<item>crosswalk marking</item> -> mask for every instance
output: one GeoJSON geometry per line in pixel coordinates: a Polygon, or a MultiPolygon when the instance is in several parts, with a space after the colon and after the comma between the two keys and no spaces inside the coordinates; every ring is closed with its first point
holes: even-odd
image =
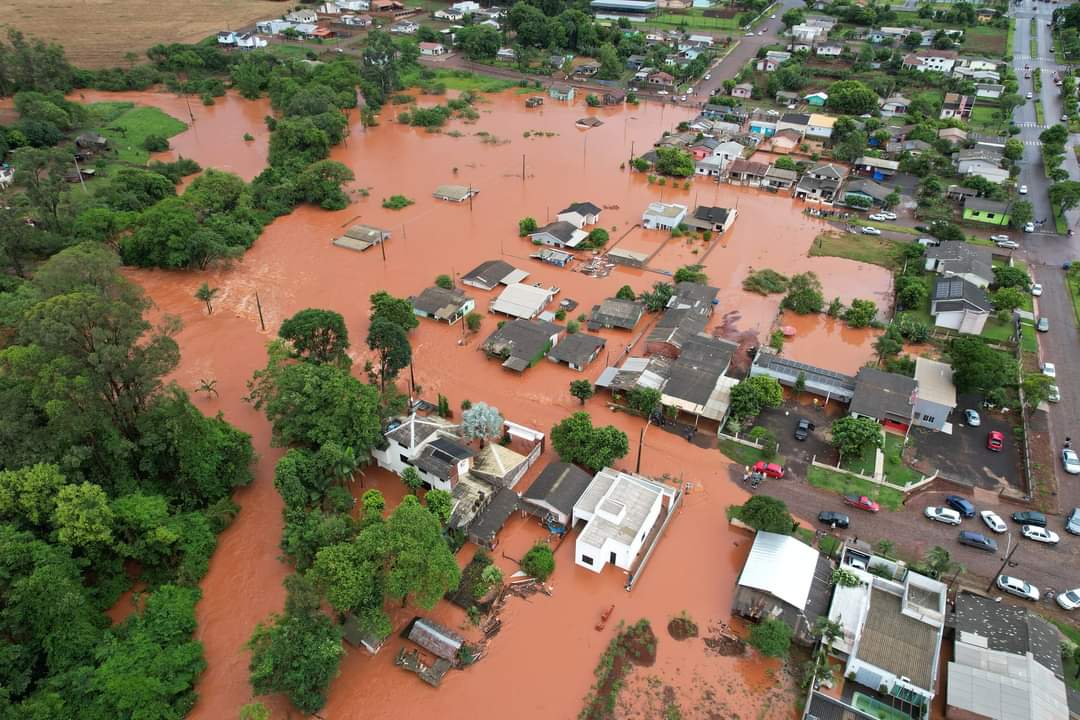
{"type": "Polygon", "coordinates": [[[1039,124],[1035,122],[1019,122],[1014,125],[1023,128],[1034,128],[1045,129],[1048,127],[1043,124],[1039,124]]]}

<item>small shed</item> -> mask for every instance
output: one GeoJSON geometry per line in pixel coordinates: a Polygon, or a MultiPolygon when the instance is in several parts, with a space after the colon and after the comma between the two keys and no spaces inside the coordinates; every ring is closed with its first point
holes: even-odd
{"type": "Polygon", "coordinates": [[[108,149],[109,145],[109,140],[98,133],[94,132],[85,132],[76,137],[75,143],[77,147],[84,150],[101,151],[108,149]]]}
{"type": "Polygon", "coordinates": [[[426,618],[416,617],[412,623],[407,634],[408,639],[438,657],[450,661],[454,661],[460,649],[464,644],[464,638],[446,627],[426,618]]]}
{"type": "Polygon", "coordinates": [[[463,202],[473,196],[478,194],[479,190],[471,186],[455,185],[440,185],[435,190],[433,194],[434,198],[455,202],[463,202]]]}

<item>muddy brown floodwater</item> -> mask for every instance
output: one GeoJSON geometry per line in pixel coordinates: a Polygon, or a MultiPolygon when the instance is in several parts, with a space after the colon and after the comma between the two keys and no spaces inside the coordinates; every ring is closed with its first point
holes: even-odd
{"type": "MultiPolygon", "coordinates": [[[[885,270],[844,260],[806,257],[819,226],[792,199],[694,178],[689,190],[649,184],[645,176],[620,169],[620,164],[690,115],[688,110],[658,105],[596,110],[550,101],[540,110],[524,110],[522,96],[511,91],[485,98],[476,123],[453,122],[439,135],[394,124],[389,107],[380,126],[365,131],[354,119],[347,142],[332,154],[356,173],[355,188],[370,190],[340,213],[305,207],[272,223],[239,264],[209,273],[131,271],[162,311],[182,316],[182,360],[174,379],[190,390],[203,378],[217,380],[221,398],[195,400],[206,413],[218,412],[253,435],[259,457],[255,482],[235,495],[243,511],[221,539],[202,587],[198,635],[205,645],[208,668],[199,683],[194,719],[231,718],[250,697],[244,644],[255,624],[283,607],[286,566],[278,560],[282,505],[272,485],[272,468],[281,451],[271,447],[268,422],[243,401],[246,379],[265,362],[265,345],[283,319],[304,307],[327,307],[343,313],[352,336],[357,370],[363,365],[369,294],[381,288],[402,297],[418,293],[442,273],[460,275],[485,260],[501,257],[531,273],[529,281],[558,286],[585,311],[625,283],[640,291],[665,277],[655,271],[619,269],[600,280],[528,259],[533,246],[517,237],[517,220],[529,214],[543,224],[573,200],[605,206],[601,225],[626,246],[656,252],[652,267],[668,271],[700,259],[721,296],[713,325],[725,336],[766,335],[775,321],[780,296],[761,298],[740,289],[749,268],[770,267],[787,274],[812,269],[820,275],[827,297],[873,297],[889,288],[885,270]],[[739,219],[715,246],[633,228],[647,202],[658,200],[738,207],[739,219]],[[385,262],[377,248],[362,254],[331,246],[330,238],[357,221],[391,229],[385,262]],[[432,190],[441,183],[470,184],[480,192],[472,203],[454,204],[432,199],[432,190]],[[204,280],[222,289],[211,317],[191,295],[204,280]],[[383,197],[403,193],[417,202],[399,213],[381,208],[383,197]],[[573,121],[589,113],[606,124],[589,132],[576,129],[573,121]],[[259,293],[268,330],[260,330],[254,293],[259,293]]],[[[688,482],[689,494],[633,593],[624,592],[624,574],[610,568],[598,575],[573,565],[572,540],[558,549],[553,595],[510,600],[485,658],[465,672],[452,672],[436,691],[391,663],[401,641],[395,636],[377,657],[349,649],[322,717],[388,720],[407,713],[477,718],[563,719],[575,717],[593,679],[592,671],[620,621],[649,618],[659,637],[656,666],[633,671],[630,688],[655,681],[671,688],[686,718],[792,717],[791,678],[778,664],[708,652],[703,636],[676,643],[661,628],[684,609],[704,630],[727,622],[734,585],[751,538],[728,527],[723,510],[746,496],[728,481],[725,457],[653,428],[645,435],[641,472],[688,482]],[[614,604],[616,611],[603,632],[593,629],[602,611],[614,604]]],[[[569,380],[599,375],[605,356],[581,375],[545,361],[520,376],[505,371],[476,349],[497,322],[487,315],[479,333],[463,340],[460,330],[424,320],[413,334],[416,381],[428,399],[444,393],[454,409],[465,399],[496,404],[507,418],[545,431],[580,405],[566,392],[569,380]]],[[[196,126],[172,140],[175,152],[251,178],[265,160],[267,106],[230,95],[209,108],[192,106],[196,126]]],[[[784,320],[800,329],[791,346],[798,357],[849,371],[862,361],[873,335],[838,331],[825,319],[784,320]]],[[[506,573],[544,530],[533,520],[515,516],[503,531],[496,560],[506,573]]],[[[598,423],[612,422],[630,434],[632,451],[620,466],[632,470],[641,422],[609,411],[600,397],[586,406],[598,423]]],[[[186,119],[187,102],[168,95],[85,93],[85,99],[132,99],[186,119]]],[[[368,469],[364,484],[383,489],[392,503],[402,496],[401,482],[382,470],[368,469]]],[[[619,717],[645,717],[650,693],[628,691],[620,704],[619,717]]],[[[431,614],[455,627],[465,627],[464,613],[443,602],[431,614]]],[[[607,331],[612,361],[632,341],[627,333],[607,331]]],[[[467,288],[483,312],[495,294],[467,288]]],[[[289,710],[282,698],[267,699],[277,718],[289,710]]],[[[553,456],[550,450],[518,488],[522,489],[553,456]]],[[[471,546],[460,553],[462,565],[472,556],[471,546]]]]}

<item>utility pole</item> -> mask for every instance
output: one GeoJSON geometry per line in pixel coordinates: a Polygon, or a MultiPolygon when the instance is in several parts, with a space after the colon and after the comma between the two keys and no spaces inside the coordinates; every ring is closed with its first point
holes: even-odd
{"type": "Polygon", "coordinates": [[[633,170],[634,148],[634,141],[632,140],[631,144],[630,157],[628,162],[632,171],[633,170]]]}
{"type": "Polygon", "coordinates": [[[83,190],[84,194],[88,194],[79,164],[77,156],[73,158],[78,177],[83,190]]]}
{"type": "MultiPolygon", "coordinates": [[[[1019,547],[1019,542],[1017,545],[1012,547],[1007,553],[997,574],[992,578],[990,583],[987,587],[986,592],[990,592],[993,590],[997,576],[1000,576],[1007,566],[1011,564],[1011,558],[1019,547]]],[[[1008,537],[1010,547],[1012,544],[1012,535],[1010,531],[1008,537]]]]}
{"type": "Polygon", "coordinates": [[[262,331],[266,330],[264,318],[258,293],[257,289],[255,294],[260,323],[262,331]]]}
{"type": "Polygon", "coordinates": [[[639,444],[636,462],[635,473],[640,473],[641,460],[644,435],[651,421],[651,413],[645,425],[641,429],[639,437],[639,444]]]}
{"type": "Polygon", "coordinates": [[[526,157],[524,153],[522,155],[522,180],[524,184],[526,177],[526,157]]]}

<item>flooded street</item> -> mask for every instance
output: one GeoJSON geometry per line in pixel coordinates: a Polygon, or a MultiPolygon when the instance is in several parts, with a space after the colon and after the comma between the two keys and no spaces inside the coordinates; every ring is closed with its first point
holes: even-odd
{"type": "MultiPolygon", "coordinates": [[[[815,270],[828,298],[870,297],[881,305],[890,280],[884,269],[805,254],[821,226],[790,198],[694,178],[689,190],[649,184],[645,175],[620,170],[618,165],[690,116],[689,110],[655,105],[597,110],[548,100],[540,110],[524,110],[524,94],[484,96],[476,123],[451,122],[440,135],[392,123],[395,108],[387,106],[380,126],[364,131],[354,117],[350,137],[331,155],[356,173],[355,202],[339,213],[305,207],[275,221],[234,268],[206,273],[131,272],[163,311],[183,317],[182,362],[174,378],[190,391],[203,379],[216,379],[221,398],[194,398],[205,413],[223,412],[228,420],[253,435],[259,459],[254,484],[235,493],[243,512],[222,536],[205,581],[197,619],[209,666],[200,681],[193,719],[231,718],[250,697],[245,643],[255,624],[283,607],[286,566],[278,560],[282,505],[271,480],[280,449],[269,447],[269,423],[243,400],[247,378],[265,363],[265,346],[283,319],[308,306],[341,311],[352,337],[356,373],[363,372],[369,294],[381,288],[401,297],[418,294],[440,274],[463,275],[484,260],[502,258],[579,303],[570,320],[627,284],[640,292],[686,263],[701,262],[721,294],[712,325],[728,336],[755,332],[763,339],[774,323],[781,295],[762,297],[740,289],[749,268],[770,267],[786,274],[815,270]],[[529,259],[533,245],[517,237],[517,220],[530,215],[542,224],[574,200],[605,206],[599,222],[622,247],[656,253],[649,270],[616,270],[599,280],[529,259]],[[634,228],[646,204],[662,197],[666,201],[738,207],[734,228],[708,244],[634,228]],[[378,247],[363,253],[333,247],[330,239],[357,221],[391,230],[384,261],[378,247]],[[471,204],[432,199],[437,184],[469,184],[480,191],[471,204]],[[192,295],[203,281],[221,289],[212,317],[192,295]],[[397,212],[382,208],[381,199],[399,193],[416,203],[397,212]],[[600,116],[605,125],[585,132],[573,126],[585,114],[600,116]],[[255,294],[261,302],[267,330],[260,330],[255,294]]],[[[649,618],[658,637],[656,666],[635,670],[622,699],[632,706],[620,716],[643,717],[649,677],[673,688],[685,718],[792,718],[793,695],[765,692],[786,677],[775,663],[710,654],[702,638],[676,641],[665,630],[668,620],[685,609],[703,630],[727,623],[735,579],[751,543],[748,534],[729,529],[723,510],[746,495],[727,480],[727,463],[717,451],[701,449],[653,427],[645,436],[640,471],[690,483],[690,491],[633,593],[623,591],[624,575],[612,567],[597,575],[573,565],[573,537],[558,550],[552,597],[513,598],[503,613],[503,627],[478,665],[449,675],[437,691],[392,664],[401,640],[394,636],[374,658],[350,647],[322,717],[379,720],[429,713],[526,720],[575,717],[593,680],[593,669],[620,622],[649,618]],[[616,606],[604,632],[594,630],[601,611],[616,606]]],[[[497,324],[487,313],[479,332],[462,340],[462,329],[424,320],[412,334],[416,382],[427,400],[445,394],[455,412],[464,399],[495,404],[507,419],[545,431],[580,405],[567,391],[571,379],[596,379],[608,358],[603,354],[581,375],[546,360],[518,376],[476,349],[497,324]]],[[[265,102],[250,103],[231,95],[210,108],[192,105],[196,126],[173,139],[173,152],[252,178],[266,159],[265,102]]],[[[845,330],[826,318],[784,318],[798,330],[784,352],[850,373],[872,356],[872,332],[845,330]]],[[[508,575],[530,544],[547,533],[533,520],[515,516],[503,531],[495,560],[508,575]]],[[[618,466],[633,470],[641,420],[609,412],[600,396],[586,406],[597,424],[614,423],[630,436],[631,452],[618,466]]],[[[86,93],[86,100],[133,99],[186,119],[187,103],[170,95],[86,93]]],[[[369,467],[364,484],[383,489],[392,505],[404,493],[400,479],[369,467]]],[[[431,614],[456,628],[467,624],[461,611],[444,602],[431,614]]],[[[628,332],[604,331],[613,363],[632,337],[628,332]]],[[[465,287],[482,313],[498,293],[465,287]]],[[[554,454],[550,449],[516,489],[522,491],[554,454]]],[[[276,717],[286,717],[287,702],[269,697],[276,717]]],[[[462,565],[473,556],[470,544],[458,556],[462,565]]]]}

